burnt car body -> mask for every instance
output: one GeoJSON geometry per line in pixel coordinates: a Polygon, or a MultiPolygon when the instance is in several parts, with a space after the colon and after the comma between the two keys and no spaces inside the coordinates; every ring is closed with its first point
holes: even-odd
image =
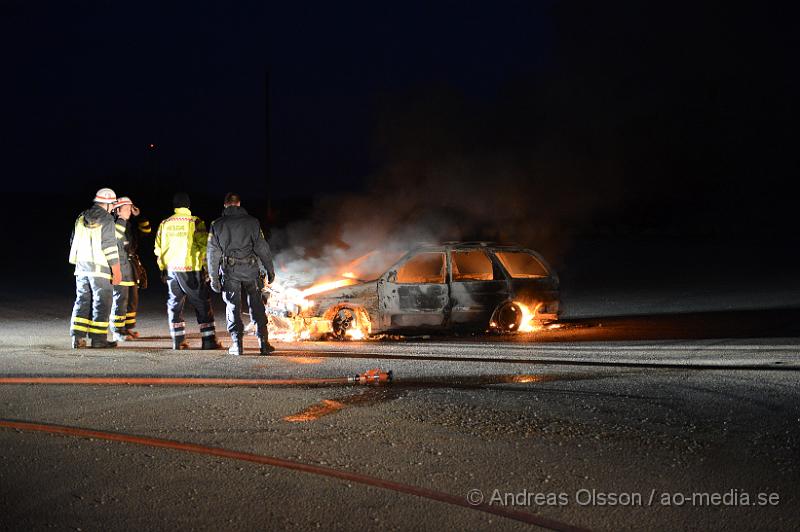
{"type": "Polygon", "coordinates": [[[482,331],[494,329],[515,331],[520,325],[520,303],[535,310],[535,319],[540,322],[557,320],[559,312],[559,281],[556,274],[539,253],[523,247],[482,242],[450,242],[442,244],[424,244],[412,249],[376,279],[320,293],[308,298],[313,305],[303,313],[308,317],[322,318],[331,325],[330,333],[343,338],[344,332],[354,326],[368,334],[387,333],[406,333],[420,331],[482,331]]]}

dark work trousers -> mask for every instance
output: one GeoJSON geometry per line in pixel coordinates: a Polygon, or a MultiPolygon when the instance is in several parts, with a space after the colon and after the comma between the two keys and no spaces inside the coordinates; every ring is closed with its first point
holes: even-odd
{"type": "Polygon", "coordinates": [[[186,299],[194,308],[202,337],[215,336],[215,328],[213,310],[210,298],[210,289],[202,273],[198,271],[188,272],[179,272],[169,271],[167,279],[168,296],[167,307],[170,332],[174,342],[181,342],[185,337],[185,324],[183,316],[183,309],[186,299]]]}
{"type": "Polygon", "coordinates": [[[76,297],[72,313],[71,328],[71,335],[81,338],[88,336],[92,339],[107,340],[113,293],[112,285],[110,280],[102,277],[86,276],[76,276],[76,297]]]}
{"type": "Polygon", "coordinates": [[[241,345],[243,338],[243,331],[244,327],[241,317],[243,303],[242,299],[245,297],[250,314],[251,320],[255,322],[258,337],[268,341],[267,320],[264,306],[256,277],[256,279],[244,281],[229,279],[223,279],[222,291],[223,299],[226,304],[226,314],[227,328],[230,333],[233,342],[241,345]]]}
{"type": "Polygon", "coordinates": [[[127,330],[131,330],[135,328],[136,324],[136,320],[139,298],[139,286],[135,285],[130,287],[129,288],[128,300],[125,324],[127,330]]]}
{"type": "Polygon", "coordinates": [[[113,287],[113,302],[111,312],[111,325],[113,331],[124,335],[126,331],[126,324],[129,293],[130,286],[117,285],[113,287]]]}

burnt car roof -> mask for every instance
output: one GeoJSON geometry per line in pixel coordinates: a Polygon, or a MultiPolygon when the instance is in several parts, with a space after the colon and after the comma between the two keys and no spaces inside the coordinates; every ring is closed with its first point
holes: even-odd
{"type": "Polygon", "coordinates": [[[491,241],[448,241],[441,243],[442,245],[453,246],[470,246],[493,247],[519,247],[519,245],[515,243],[503,243],[491,241]]]}
{"type": "Polygon", "coordinates": [[[448,241],[440,243],[424,242],[418,242],[401,252],[375,275],[356,279],[357,283],[352,285],[336,288],[308,296],[308,299],[316,299],[329,296],[333,292],[349,289],[374,282],[390,268],[405,260],[412,255],[421,252],[446,252],[452,250],[460,250],[481,249],[489,251],[518,251],[534,254],[542,263],[550,276],[558,282],[558,275],[542,255],[536,250],[512,243],[499,243],[488,241],[448,241]]]}
{"type": "Polygon", "coordinates": [[[533,251],[534,250],[521,245],[513,243],[501,243],[485,241],[448,241],[440,243],[419,243],[412,247],[408,252],[413,252],[422,250],[461,249],[476,249],[519,250],[533,251]]]}
{"type": "Polygon", "coordinates": [[[558,281],[558,275],[541,253],[531,248],[526,247],[522,245],[511,243],[500,243],[489,241],[448,241],[440,243],[419,243],[411,248],[403,257],[404,258],[421,251],[443,251],[465,249],[482,249],[490,251],[518,251],[533,254],[538,260],[542,262],[550,276],[558,281]]]}

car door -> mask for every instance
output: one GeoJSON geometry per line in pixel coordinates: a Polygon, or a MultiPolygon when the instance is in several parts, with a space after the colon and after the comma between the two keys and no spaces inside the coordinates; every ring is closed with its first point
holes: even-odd
{"type": "Polygon", "coordinates": [[[379,303],[381,318],[381,328],[385,330],[396,329],[441,328],[445,323],[449,304],[448,287],[446,281],[446,257],[444,251],[421,251],[408,257],[393,267],[382,276],[378,285],[379,303]]]}
{"type": "Polygon", "coordinates": [[[541,256],[531,250],[523,249],[494,250],[495,256],[510,278],[511,284],[510,289],[515,300],[528,304],[533,303],[538,305],[537,316],[542,319],[557,319],[559,312],[559,281],[557,276],[541,256]]]}
{"type": "Polygon", "coordinates": [[[494,310],[509,297],[509,285],[505,276],[484,250],[480,249],[450,250],[451,277],[450,282],[451,315],[450,319],[453,327],[487,327],[494,310]]]}

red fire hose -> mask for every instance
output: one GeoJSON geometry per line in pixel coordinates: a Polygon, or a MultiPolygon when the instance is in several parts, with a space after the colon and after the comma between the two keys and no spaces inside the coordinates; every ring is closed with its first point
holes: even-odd
{"type": "MultiPolygon", "coordinates": [[[[351,472],[261,455],[164,439],[109,432],[62,425],[48,424],[14,420],[0,419],[0,427],[22,431],[42,432],[77,437],[122,442],[241,460],[330,477],[395,491],[484,512],[557,531],[579,532],[585,530],[551,519],[526,512],[500,506],[493,506],[487,503],[473,504],[467,498],[351,472]]],[[[378,384],[391,382],[393,373],[374,369],[358,375],[336,378],[274,379],[208,378],[156,377],[0,377],[0,384],[72,384],[119,385],[123,384],[154,385],[220,385],[235,386],[339,384],[378,384]]]]}
{"type": "Polygon", "coordinates": [[[0,384],[78,384],[101,385],[212,385],[235,386],[263,386],[284,385],[289,386],[331,384],[382,384],[391,382],[393,377],[392,371],[385,372],[378,369],[373,369],[358,375],[330,378],[280,379],[234,378],[192,377],[0,377],[0,384]]]}
{"type": "Polygon", "coordinates": [[[573,532],[585,530],[552,519],[501,506],[493,506],[487,503],[471,504],[465,496],[456,496],[442,492],[360,474],[268,456],[241,452],[226,449],[164,439],[101,431],[69,426],[0,419],[0,427],[23,431],[31,431],[102,440],[122,442],[240,460],[330,477],[408,494],[488,513],[553,530],[573,532]]]}

